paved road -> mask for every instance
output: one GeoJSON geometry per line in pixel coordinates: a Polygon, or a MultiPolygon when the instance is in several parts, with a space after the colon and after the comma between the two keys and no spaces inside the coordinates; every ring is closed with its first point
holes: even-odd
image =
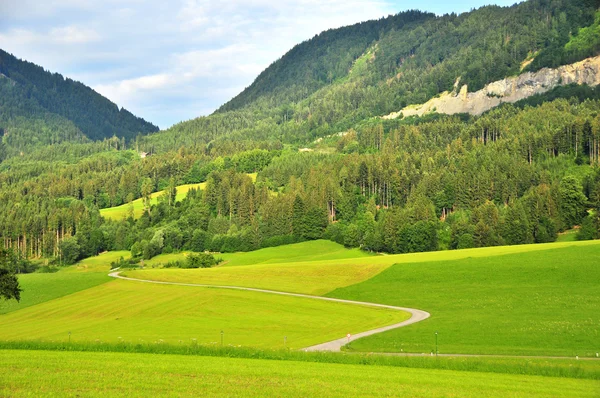
{"type": "Polygon", "coordinates": [[[262,289],[243,287],[184,283],[157,281],[139,279],[121,276],[118,271],[108,274],[112,277],[132,281],[157,284],[200,287],[225,289],[249,291],[313,299],[348,304],[390,309],[407,312],[411,314],[411,318],[402,322],[387,326],[370,330],[347,337],[343,337],[339,339],[302,349],[305,351],[340,351],[341,347],[346,344],[359,338],[368,336],[409,325],[426,319],[430,317],[429,313],[421,310],[374,303],[355,301],[303,294],[284,292],[262,289]]]}

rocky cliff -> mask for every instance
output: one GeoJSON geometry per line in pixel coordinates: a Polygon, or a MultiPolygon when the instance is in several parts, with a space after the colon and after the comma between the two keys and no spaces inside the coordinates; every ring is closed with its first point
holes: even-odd
{"type": "Polygon", "coordinates": [[[385,120],[399,117],[418,116],[433,112],[448,114],[467,113],[474,115],[478,115],[503,103],[512,103],[534,95],[544,93],[560,85],[577,84],[585,84],[592,86],[600,85],[600,55],[593,58],[589,58],[580,62],[553,69],[546,68],[534,73],[530,72],[491,83],[481,90],[469,93],[466,84],[457,92],[459,79],[453,93],[445,92],[424,104],[408,106],[400,111],[384,116],[385,120]]]}

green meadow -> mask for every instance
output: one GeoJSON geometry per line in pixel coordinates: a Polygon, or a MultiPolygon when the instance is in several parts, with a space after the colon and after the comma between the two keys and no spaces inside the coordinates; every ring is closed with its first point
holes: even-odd
{"type": "Polygon", "coordinates": [[[371,257],[374,255],[356,248],[349,249],[332,241],[324,240],[316,240],[276,247],[267,248],[245,253],[225,253],[218,256],[224,260],[223,266],[235,266],[259,264],[289,263],[294,262],[315,261],[338,260],[357,258],[371,257]]]}
{"type": "MultiPolygon", "coordinates": [[[[119,220],[127,217],[132,207],[134,218],[138,218],[142,215],[144,208],[143,199],[140,198],[128,203],[118,206],[108,208],[100,209],[100,213],[103,217],[116,220],[119,220]]],[[[200,183],[198,184],[186,184],[177,186],[177,190],[176,201],[182,201],[186,196],[190,189],[203,189],[206,183],[200,183]]],[[[151,194],[151,204],[153,205],[158,203],[158,198],[166,192],[163,190],[151,194]]]]}
{"type": "MultiPolygon", "coordinates": [[[[134,278],[161,281],[250,287],[309,294],[322,295],[342,287],[346,287],[369,279],[395,264],[430,262],[441,262],[467,258],[484,259],[509,254],[535,252],[567,247],[581,247],[583,251],[587,247],[600,247],[600,241],[566,242],[546,244],[493,247],[436,252],[389,255],[364,255],[330,242],[323,244],[321,240],[299,244],[310,255],[295,257],[296,244],[267,249],[278,262],[268,262],[263,254],[258,252],[240,253],[216,255],[223,258],[231,258],[233,263],[244,267],[223,266],[207,269],[163,269],[159,268],[127,271],[121,274],[134,278]],[[330,255],[332,259],[319,259],[330,255]],[[326,249],[320,252],[317,248],[322,247],[326,249]],[[282,260],[288,256],[290,261],[282,260]]],[[[146,267],[157,266],[179,258],[185,254],[168,254],[145,262],[146,267]]],[[[544,259],[544,253],[536,255],[544,259]]]]}
{"type": "MultiPolygon", "coordinates": [[[[115,220],[119,220],[127,217],[132,207],[134,218],[139,218],[142,214],[144,209],[143,198],[139,198],[129,203],[118,206],[108,208],[100,209],[100,213],[103,217],[115,220]]],[[[180,201],[183,200],[191,189],[198,189],[203,190],[206,184],[205,182],[201,183],[180,185],[176,187],[177,192],[176,197],[176,201],[180,201]]],[[[165,189],[151,194],[151,205],[154,205],[158,203],[158,198],[165,193],[165,189]]],[[[249,173],[249,175],[254,183],[257,177],[257,173],[249,173]]]]}
{"type": "Polygon", "coordinates": [[[252,359],[149,354],[2,350],[0,356],[4,369],[0,374],[0,395],[17,396],[185,396],[282,396],[372,397],[389,396],[428,397],[435,396],[492,397],[597,397],[600,386],[599,380],[588,380],[537,376],[390,367],[252,359]]]}
{"type": "Polygon", "coordinates": [[[0,324],[0,340],[24,340],[67,341],[70,332],[70,341],[143,342],[178,344],[194,342],[201,344],[221,344],[220,332],[224,330],[224,344],[269,348],[283,348],[285,343],[288,348],[301,348],[382,326],[407,320],[410,315],[404,312],[309,299],[235,290],[151,284],[120,280],[114,280],[95,287],[3,315],[0,324]]]}
{"type": "Polygon", "coordinates": [[[21,289],[21,302],[12,301],[0,300],[0,314],[11,312],[38,304],[91,288],[112,280],[107,274],[111,267],[110,263],[122,258],[130,258],[130,251],[115,251],[113,252],[106,252],[99,255],[85,259],[72,266],[59,268],[58,272],[50,273],[42,273],[22,274],[18,276],[21,289]]]}
{"type": "Polygon", "coordinates": [[[418,352],[429,353],[435,350],[435,333],[438,332],[438,349],[440,353],[503,354],[523,355],[594,356],[600,351],[600,251],[600,244],[565,247],[539,252],[528,252],[483,258],[466,258],[459,260],[396,264],[367,281],[331,292],[327,296],[417,308],[430,312],[432,318],[417,324],[368,337],[351,343],[350,350],[392,352],[418,352]]]}
{"type": "Polygon", "coordinates": [[[313,241],[245,253],[221,254],[226,263],[211,269],[178,269],[150,268],[186,256],[186,252],[160,256],[145,263],[146,269],[123,271],[126,276],[161,281],[254,287],[410,307],[429,311],[432,317],[420,323],[353,341],[342,353],[302,353],[297,349],[405,320],[410,314],[396,311],[248,291],[145,283],[113,279],[107,276],[112,261],[129,257],[129,252],[107,252],[54,273],[21,275],[22,303],[0,302],[0,358],[6,371],[0,373],[0,396],[50,395],[119,396],[173,395],[260,396],[471,396],[475,397],[598,396],[600,361],[583,359],[600,351],[600,242],[569,242],[398,255],[376,255],[350,250],[328,241],[313,241]],[[429,355],[435,348],[436,331],[439,354],[492,354],[497,356],[436,358],[429,355]],[[572,359],[500,357],[504,355],[562,356],[572,359]],[[427,354],[415,357],[401,355],[410,352],[427,354]],[[380,356],[376,352],[400,354],[380,356]]]}

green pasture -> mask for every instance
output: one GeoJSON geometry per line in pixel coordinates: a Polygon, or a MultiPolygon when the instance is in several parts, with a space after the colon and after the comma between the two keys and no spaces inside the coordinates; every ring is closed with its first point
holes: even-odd
{"type": "Polygon", "coordinates": [[[0,395],[13,396],[252,396],[315,396],[324,397],[395,396],[418,397],[598,397],[600,381],[536,376],[389,367],[232,358],[145,354],[3,350],[0,354],[3,370],[0,374],[0,395]]]}
{"type": "Polygon", "coordinates": [[[111,263],[118,261],[120,258],[127,259],[131,257],[131,251],[112,251],[110,252],[105,252],[93,257],[89,257],[72,266],[64,268],[62,272],[103,272],[108,273],[111,268],[111,263]]]}
{"type": "Polygon", "coordinates": [[[344,246],[328,240],[316,240],[281,246],[266,248],[250,252],[227,253],[217,255],[224,260],[223,266],[234,266],[260,264],[284,263],[309,261],[339,260],[343,259],[367,257],[371,257],[373,255],[357,248],[349,249],[344,246]]]}
{"type": "MultiPolygon", "coordinates": [[[[431,318],[417,324],[361,339],[351,343],[350,350],[365,351],[430,353],[435,350],[435,333],[438,332],[438,349],[440,353],[508,354],[520,355],[595,356],[600,349],[600,245],[596,243],[585,245],[578,244],[560,248],[489,257],[466,258],[458,260],[396,264],[367,281],[331,292],[328,296],[355,300],[374,302],[422,309],[431,313],[431,318]]],[[[556,243],[545,248],[562,246],[556,243]]]]}
{"type": "MultiPolygon", "coordinates": [[[[134,218],[138,218],[142,215],[144,208],[143,199],[140,198],[128,203],[118,206],[102,209],[100,209],[100,213],[103,217],[115,220],[119,220],[127,217],[132,206],[133,209],[134,218]]],[[[198,184],[186,184],[177,186],[177,190],[176,201],[182,201],[186,196],[190,189],[204,189],[205,183],[200,183],[198,184]]],[[[151,194],[151,204],[158,204],[158,198],[166,192],[163,190],[151,194]]]]}
{"type": "MultiPolygon", "coordinates": [[[[367,257],[371,257],[374,255],[356,248],[349,249],[341,245],[331,241],[325,240],[316,240],[275,247],[271,247],[249,252],[225,253],[218,253],[214,256],[220,258],[224,261],[218,266],[222,267],[248,265],[313,261],[320,261],[367,257]]],[[[181,252],[179,253],[171,253],[158,255],[148,260],[144,260],[144,266],[149,267],[157,267],[173,261],[183,260],[191,252],[181,252]]]]}
{"type": "Polygon", "coordinates": [[[559,234],[557,238],[557,242],[572,242],[577,240],[577,237],[578,229],[571,229],[559,234]]]}
{"type": "MultiPolygon", "coordinates": [[[[438,262],[470,258],[485,258],[517,253],[538,252],[556,248],[571,247],[591,247],[600,248],[600,241],[584,241],[529,245],[492,247],[473,249],[408,254],[350,257],[358,253],[353,251],[343,252],[331,251],[335,246],[325,245],[329,250],[317,251],[302,258],[294,258],[291,253],[296,249],[290,249],[290,245],[266,249],[277,259],[285,259],[287,254],[291,261],[277,260],[281,263],[269,263],[266,256],[257,252],[231,254],[231,265],[252,264],[253,261],[264,261],[261,263],[239,267],[221,266],[209,269],[149,269],[129,271],[122,274],[135,278],[161,281],[251,287],[318,295],[328,293],[335,289],[352,285],[373,277],[394,264],[403,263],[438,262]],[[334,253],[345,253],[346,258],[323,260],[317,261],[318,255],[329,256],[342,255],[334,253]]],[[[148,267],[180,258],[181,254],[158,256],[144,263],[148,267]]],[[[305,249],[312,244],[318,247],[320,241],[301,243],[305,249]]],[[[216,256],[226,258],[225,254],[216,256]]],[[[546,254],[540,253],[540,259],[546,254]]]]}
{"type": "MultiPolygon", "coordinates": [[[[127,217],[129,213],[129,209],[133,206],[134,218],[139,218],[143,212],[144,208],[143,199],[139,198],[129,203],[109,208],[100,209],[101,216],[115,220],[119,220],[127,217]]],[[[192,189],[198,189],[203,190],[206,184],[205,182],[201,183],[180,185],[176,187],[177,191],[176,197],[176,201],[181,201],[186,197],[188,192],[192,189]]],[[[158,198],[165,193],[165,189],[151,194],[151,204],[153,205],[158,203],[158,198]]],[[[257,173],[249,173],[248,175],[254,183],[257,177],[257,173]]]]}
{"type": "Polygon", "coordinates": [[[71,331],[71,341],[143,342],[179,344],[194,342],[201,344],[220,344],[220,331],[224,330],[224,344],[270,348],[283,348],[285,336],[287,348],[301,348],[381,326],[399,322],[408,318],[409,314],[403,312],[301,298],[234,290],[161,285],[120,280],[114,280],[98,286],[0,316],[0,340],[24,340],[67,341],[71,331]]]}
{"type": "MultiPolygon", "coordinates": [[[[106,272],[90,272],[86,273],[64,272],[62,270],[55,273],[42,273],[24,274],[18,276],[19,283],[22,290],[20,303],[14,300],[0,300],[0,314],[4,314],[26,308],[80,291],[88,289],[106,282],[113,278],[108,277],[106,272]]],[[[2,316],[0,316],[0,323],[2,323],[2,316]]]]}
{"type": "Polygon", "coordinates": [[[138,279],[184,283],[250,287],[306,294],[321,295],[340,287],[349,286],[368,279],[378,274],[390,265],[382,264],[357,264],[342,262],[324,262],[312,261],[308,262],[251,265],[240,267],[219,267],[204,269],[169,269],[161,268],[155,269],[129,270],[121,273],[121,275],[138,279]]]}

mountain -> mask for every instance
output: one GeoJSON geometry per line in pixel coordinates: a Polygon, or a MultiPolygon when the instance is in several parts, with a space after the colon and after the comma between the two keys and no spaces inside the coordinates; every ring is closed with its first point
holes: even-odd
{"type": "Polygon", "coordinates": [[[396,112],[412,104],[421,104],[446,91],[452,91],[455,84],[466,85],[471,92],[483,89],[489,83],[522,73],[572,63],[598,54],[600,49],[600,30],[596,13],[600,4],[599,0],[531,0],[508,7],[488,6],[467,13],[438,16],[417,11],[409,11],[378,20],[326,31],[296,46],[261,73],[251,85],[209,117],[196,119],[173,126],[171,138],[187,145],[189,137],[207,142],[221,137],[243,139],[251,138],[270,139],[275,138],[288,142],[305,142],[318,137],[345,131],[366,119],[396,112]]]}
{"type": "Polygon", "coordinates": [[[114,136],[130,140],[137,135],[158,131],[158,127],[135,116],[125,109],[119,109],[117,105],[83,84],[64,77],[57,73],[51,73],[32,63],[21,60],[0,49],[0,133],[3,137],[3,143],[9,148],[18,150],[33,145],[41,145],[54,144],[65,141],[73,141],[100,140],[114,136]]]}

